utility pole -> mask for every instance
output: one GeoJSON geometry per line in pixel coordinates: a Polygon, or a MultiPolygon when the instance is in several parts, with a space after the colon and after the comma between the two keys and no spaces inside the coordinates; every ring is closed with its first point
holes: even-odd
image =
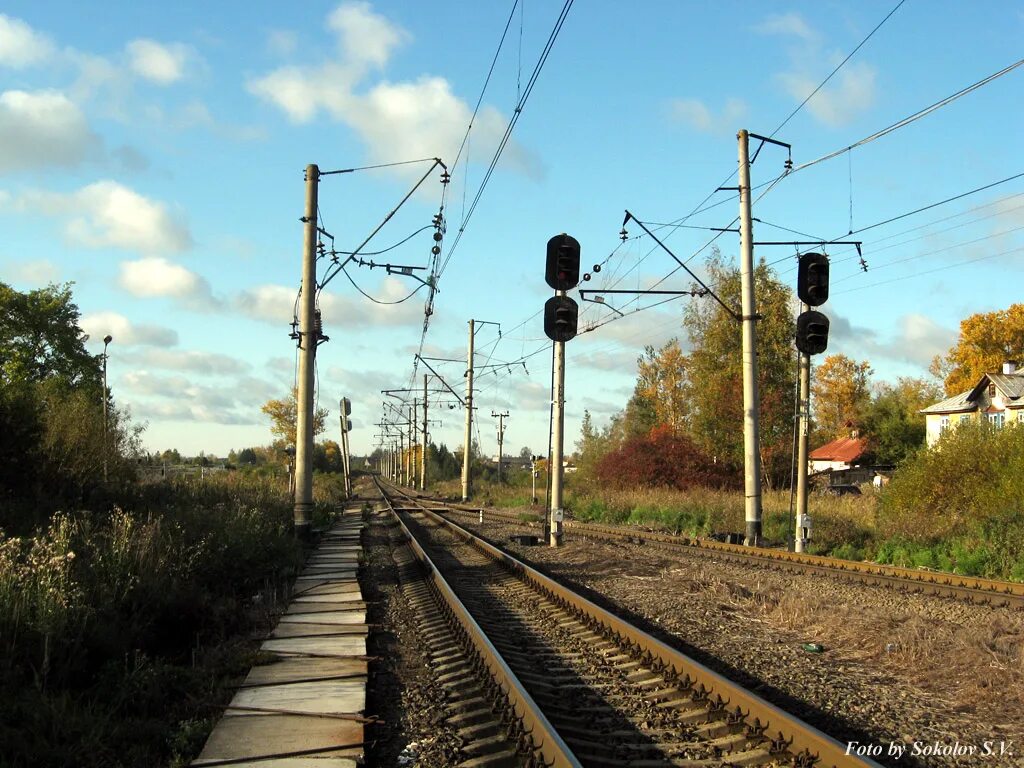
{"type": "MultiPolygon", "coordinates": [[[[553,376],[555,384],[553,395],[553,429],[551,459],[549,474],[551,484],[549,546],[554,547],[561,547],[563,538],[563,519],[562,496],[563,464],[564,398],[564,381],[565,343],[561,341],[554,341],[554,367],[553,376]]],[[[565,291],[558,291],[557,295],[565,296],[565,291]]]]}
{"type": "Polygon", "coordinates": [[[428,433],[428,374],[423,374],[423,419],[422,424],[423,450],[421,455],[420,478],[420,491],[426,491],[426,473],[427,459],[428,433]]]}
{"type": "Polygon", "coordinates": [[[467,360],[465,410],[464,451],[462,479],[462,501],[469,501],[471,492],[471,457],[473,394],[474,335],[475,327],[475,320],[470,318],[469,323],[468,349],[467,360]]]}
{"type": "Polygon", "coordinates": [[[411,443],[407,438],[406,432],[400,430],[401,463],[401,485],[409,485],[409,450],[411,443]]]}
{"type": "Polygon", "coordinates": [[[418,407],[417,401],[414,397],[412,405],[409,410],[409,418],[408,425],[412,447],[410,459],[410,487],[415,489],[417,485],[417,481],[418,447],[419,443],[418,436],[417,417],[418,407]]]}
{"type": "Polygon", "coordinates": [[[352,488],[349,445],[349,441],[348,434],[352,425],[348,419],[351,412],[351,401],[346,397],[342,397],[339,403],[341,430],[341,446],[346,498],[352,497],[352,488]]]}
{"type": "Polygon", "coordinates": [[[499,485],[502,481],[502,468],[503,446],[504,424],[504,419],[509,417],[509,412],[499,413],[492,411],[491,415],[498,418],[499,422],[497,435],[498,445],[498,475],[499,485]]]}
{"type": "Polygon", "coordinates": [[[297,422],[294,522],[297,538],[309,539],[313,505],[312,480],[312,462],[314,447],[314,398],[316,349],[319,340],[315,322],[317,221],[319,169],[317,165],[311,164],[306,167],[306,193],[304,222],[304,244],[298,342],[299,348],[299,365],[297,407],[297,422]]]}
{"type": "Polygon", "coordinates": [[[761,468],[760,464],[758,367],[756,337],[756,307],[754,285],[753,246],[749,146],[749,138],[747,130],[739,130],[738,137],[740,238],[741,243],[742,351],[744,438],[745,537],[746,546],[757,546],[760,542],[762,531],[761,468]]]}
{"type": "Polygon", "coordinates": [[[108,472],[109,437],[108,434],[108,402],[107,363],[108,359],[107,346],[112,342],[112,336],[108,334],[104,337],[103,362],[103,397],[102,401],[103,409],[103,480],[105,485],[109,481],[108,472]]]}
{"type": "Polygon", "coordinates": [[[797,488],[796,523],[794,550],[799,553],[804,551],[809,526],[808,517],[808,470],[809,426],[810,354],[799,352],[799,414],[797,488]]]}

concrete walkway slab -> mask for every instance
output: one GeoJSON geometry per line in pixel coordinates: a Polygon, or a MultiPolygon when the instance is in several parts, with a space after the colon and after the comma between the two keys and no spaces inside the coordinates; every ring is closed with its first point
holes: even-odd
{"type": "MultiPolygon", "coordinates": [[[[281,623],[310,623],[333,624],[365,624],[366,610],[327,610],[312,612],[293,612],[294,606],[281,619],[281,623]]],[[[300,604],[299,609],[304,609],[300,604]]]]}
{"type": "Polygon", "coordinates": [[[213,765],[225,760],[234,768],[359,768],[364,756],[362,714],[365,709],[368,666],[365,659],[367,630],[365,605],[357,577],[363,523],[356,515],[348,515],[322,536],[320,545],[294,583],[291,604],[260,650],[275,656],[275,661],[253,667],[192,766],[213,765]]]}
{"type": "Polygon", "coordinates": [[[241,690],[231,703],[230,707],[243,709],[229,709],[224,716],[253,716],[260,714],[250,710],[282,710],[293,713],[322,714],[350,714],[357,715],[365,710],[365,679],[349,681],[304,682],[247,689],[241,690]]]}
{"type": "Polygon", "coordinates": [[[306,655],[331,657],[366,656],[366,647],[365,638],[360,636],[338,636],[323,638],[301,638],[267,639],[261,646],[262,651],[291,655],[306,655]]]}

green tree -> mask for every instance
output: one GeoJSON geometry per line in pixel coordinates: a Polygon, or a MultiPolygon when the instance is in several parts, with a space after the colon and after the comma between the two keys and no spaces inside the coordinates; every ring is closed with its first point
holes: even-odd
{"type": "Polygon", "coordinates": [[[842,354],[827,355],[813,371],[812,384],[812,403],[816,428],[820,443],[825,443],[837,438],[849,436],[850,425],[858,429],[862,427],[866,411],[871,402],[870,384],[871,366],[867,361],[857,362],[842,354]]]}
{"type": "Polygon", "coordinates": [[[71,283],[22,293],[0,282],[0,382],[3,386],[52,382],[64,388],[84,388],[99,393],[101,385],[100,356],[90,355],[84,345],[87,338],[79,326],[79,309],[72,301],[71,283]]]}
{"type": "MultiPolygon", "coordinates": [[[[692,350],[687,357],[684,390],[689,411],[688,428],[691,438],[706,454],[737,467],[743,463],[742,340],[740,322],[710,297],[693,299],[684,311],[683,322],[692,350]]],[[[793,394],[795,381],[794,322],[791,311],[792,290],[778,279],[774,272],[762,261],[755,269],[756,310],[759,317],[757,328],[758,373],[760,397],[760,435],[763,471],[769,481],[782,480],[788,474],[792,439],[793,394]]],[[[741,281],[738,267],[726,263],[716,249],[707,265],[709,283],[725,304],[739,313],[741,304],[741,281]]]]}
{"type": "MultiPolygon", "coordinates": [[[[296,444],[297,420],[297,388],[293,387],[288,397],[280,399],[273,399],[266,402],[260,410],[271,419],[271,431],[277,438],[277,443],[282,447],[296,444]]],[[[314,436],[322,433],[325,429],[326,418],[329,414],[329,410],[322,408],[316,408],[314,412],[313,432],[314,436]]]]}
{"type": "Polygon", "coordinates": [[[920,409],[941,398],[941,390],[939,386],[922,378],[898,378],[896,385],[884,384],[880,385],[875,396],[863,413],[863,428],[876,461],[883,464],[900,464],[925,445],[925,417],[919,413],[920,409]]]}

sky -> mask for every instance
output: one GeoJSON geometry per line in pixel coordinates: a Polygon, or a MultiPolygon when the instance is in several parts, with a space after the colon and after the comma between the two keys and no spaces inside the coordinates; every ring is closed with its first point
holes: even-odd
{"type": "MultiPolygon", "coordinates": [[[[692,280],[632,222],[620,242],[624,209],[646,222],[681,222],[692,228],[661,227],[658,236],[699,275],[713,243],[734,264],[739,235],[705,229],[732,227],[739,208],[734,187],[739,128],[789,143],[796,171],[781,179],[787,150],[765,145],[753,165],[755,240],[838,239],[860,229],[866,272],[850,247],[831,244],[830,352],[870,361],[876,381],[926,375],[930,360],[954,345],[962,318],[1020,302],[1024,257],[1024,176],[893,222],[881,222],[1021,173],[1024,66],[891,133],[804,169],[801,165],[857,143],[1019,60],[1024,16],[1019,3],[905,0],[813,98],[782,123],[894,8],[898,2],[593,2],[573,4],[535,80],[532,76],[563,7],[561,2],[246,2],[150,4],[7,1],[0,16],[0,279],[23,291],[71,281],[89,350],[99,354],[109,333],[109,381],[115,400],[145,426],[145,447],[220,455],[272,439],[261,404],[287,394],[295,379],[296,347],[289,333],[300,278],[306,165],[330,171],[441,157],[452,176],[447,186],[429,161],[322,176],[318,212],[326,251],[352,251],[398,208],[362,250],[364,261],[429,267],[433,219],[443,208],[445,229],[431,316],[424,332],[427,269],[401,276],[351,263],[318,294],[327,341],[317,350],[318,403],[330,410],[326,438],[338,440],[338,400],[353,400],[351,450],[360,455],[377,446],[384,390],[424,386],[415,353],[457,361],[430,363],[449,385],[463,392],[469,318],[476,318],[477,424],[474,434],[487,454],[496,452],[496,412],[506,412],[505,453],[546,453],[552,352],[542,327],[545,243],[564,231],[580,240],[589,288],[689,290],[692,280]],[[524,94],[528,95],[491,175],[487,170],[524,94]]],[[[684,298],[606,294],[604,304],[581,302],[580,335],[566,344],[566,450],[571,451],[585,409],[600,426],[623,407],[633,389],[638,355],[679,336],[684,298]]],[[[431,394],[431,439],[455,449],[462,443],[462,412],[449,394],[431,394]]],[[[775,262],[781,280],[796,284],[794,246],[758,246],[754,258],[775,262]]],[[[317,264],[321,281],[331,267],[330,253],[317,264]]]]}

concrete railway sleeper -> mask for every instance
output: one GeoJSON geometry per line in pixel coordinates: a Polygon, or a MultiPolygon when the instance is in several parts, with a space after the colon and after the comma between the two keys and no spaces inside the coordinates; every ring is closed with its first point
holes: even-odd
{"type": "MultiPolygon", "coordinates": [[[[566,521],[566,530],[587,538],[655,545],[696,554],[713,556],[733,562],[806,574],[815,574],[907,592],[942,596],[976,604],[1024,609],[1024,583],[1002,581],[927,570],[921,570],[800,553],[793,553],[775,549],[728,544],[712,540],[643,530],[633,527],[566,521]]],[[[484,514],[515,524],[524,524],[519,513],[487,509],[484,514]]],[[[481,508],[456,505],[445,505],[454,515],[479,516],[481,508]]]]}
{"type": "MultiPolygon", "coordinates": [[[[848,754],[843,745],[724,678],[476,537],[437,513],[398,495],[396,489],[381,487],[441,593],[445,583],[474,624],[463,632],[477,641],[476,631],[487,641],[487,651],[480,654],[490,669],[500,662],[521,695],[515,712],[543,723],[566,750],[565,763],[545,757],[545,764],[604,766],[685,766],[692,768],[719,766],[860,766],[876,764],[848,754]],[[526,711],[527,706],[538,708],[534,715],[526,711]]],[[[535,755],[549,735],[538,739],[536,726],[523,724],[520,733],[532,735],[535,755]]]]}

